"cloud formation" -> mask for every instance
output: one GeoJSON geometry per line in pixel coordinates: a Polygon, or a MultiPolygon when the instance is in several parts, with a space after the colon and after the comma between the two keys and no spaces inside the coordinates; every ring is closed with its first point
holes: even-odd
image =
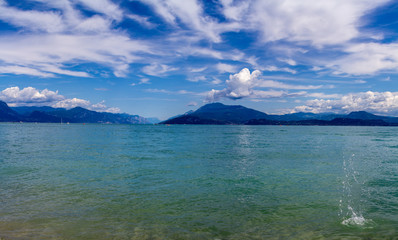
{"type": "Polygon", "coordinates": [[[367,111],[375,113],[398,116],[398,92],[379,92],[367,91],[369,92],[354,93],[348,94],[341,97],[337,99],[319,99],[311,100],[307,101],[305,105],[295,107],[292,112],[305,112],[320,113],[325,112],[344,113],[348,113],[354,111],[367,111]]]}
{"type": "Polygon", "coordinates": [[[363,44],[351,45],[344,50],[348,53],[348,55],[332,63],[328,67],[336,69],[335,73],[338,74],[345,73],[355,75],[365,75],[374,74],[381,71],[386,70],[398,70],[398,43],[383,44],[379,43],[361,43],[363,44]]]}
{"type": "Polygon", "coordinates": [[[76,98],[68,99],[58,93],[58,91],[52,91],[47,89],[41,90],[41,91],[37,89],[32,87],[28,87],[21,89],[18,87],[11,87],[7,88],[0,92],[0,100],[5,102],[11,106],[49,106],[57,108],[64,108],[68,109],[73,108],[79,106],[91,110],[103,112],[110,112],[117,113],[121,110],[117,108],[110,108],[106,106],[104,101],[93,105],[90,101],[76,98]]]}
{"type": "Polygon", "coordinates": [[[150,52],[148,44],[142,41],[133,40],[124,32],[114,28],[114,23],[118,23],[123,19],[124,13],[116,4],[108,0],[86,0],[72,1],[64,0],[60,1],[40,0],[43,4],[54,9],[46,11],[28,10],[22,10],[9,6],[5,1],[0,0],[0,20],[23,30],[22,32],[0,37],[0,73],[24,74],[42,77],[53,77],[59,74],[80,77],[90,77],[89,73],[69,69],[68,65],[83,63],[96,63],[112,69],[115,76],[124,77],[128,72],[130,64],[139,60],[139,53],[150,52]],[[90,16],[86,16],[76,7],[78,3],[97,14],[90,16]]]}
{"type": "Polygon", "coordinates": [[[152,64],[145,66],[142,70],[145,74],[153,76],[163,76],[170,72],[172,72],[178,70],[178,68],[169,66],[165,64],[152,63],[152,64]]]}
{"type": "Polygon", "coordinates": [[[261,79],[261,73],[259,70],[255,70],[251,74],[249,69],[243,68],[240,72],[229,76],[229,80],[225,80],[226,88],[219,90],[212,90],[208,92],[207,96],[205,101],[210,102],[218,101],[223,98],[227,98],[235,100],[243,98],[258,98],[263,99],[270,98],[293,97],[303,96],[308,93],[304,91],[296,92],[289,92],[286,90],[310,90],[323,88],[327,87],[329,88],[332,86],[314,85],[298,85],[288,84],[272,80],[265,80],[261,79]],[[266,88],[269,90],[259,90],[259,88],[266,88]]]}
{"type": "MultiPolygon", "coordinates": [[[[298,1],[294,0],[252,0],[242,1],[222,0],[213,6],[215,14],[209,14],[207,2],[195,0],[178,1],[174,0],[138,0],[144,5],[148,6],[172,31],[163,31],[162,40],[155,40],[144,37],[139,40],[130,33],[135,31],[124,28],[125,19],[129,19],[137,22],[146,29],[153,29],[159,26],[149,21],[149,17],[138,14],[122,7],[118,2],[109,0],[34,0],[36,9],[23,9],[11,6],[4,0],[0,0],[0,20],[18,29],[13,34],[0,37],[0,73],[30,75],[40,77],[54,77],[61,75],[80,77],[89,77],[93,74],[87,69],[79,70],[71,69],[71,65],[86,63],[94,63],[110,69],[116,77],[127,77],[131,63],[148,64],[158,54],[175,59],[182,59],[189,56],[254,63],[255,57],[251,58],[238,50],[213,47],[225,43],[225,33],[245,31],[256,34],[260,44],[272,43],[274,50],[278,48],[277,42],[282,41],[290,43],[280,49],[294,49],[314,47],[320,49],[330,46],[339,45],[346,55],[340,59],[324,66],[338,73],[361,74],[372,74],[381,70],[397,70],[396,44],[367,43],[363,45],[353,44],[353,40],[361,38],[377,38],[370,34],[360,33],[361,18],[370,11],[391,1],[351,0],[321,1],[313,0],[298,1]],[[365,64],[373,65],[366,69],[365,64]],[[92,14],[87,14],[84,10],[88,10],[92,14]]],[[[276,58],[282,66],[256,63],[255,68],[264,71],[297,73],[297,69],[291,69],[285,65],[296,66],[297,64],[290,54],[276,58]]],[[[152,64],[142,68],[142,72],[163,76],[172,71],[163,70],[161,64],[152,64]]],[[[215,68],[221,73],[237,71],[231,65],[220,64],[215,68]]],[[[168,68],[175,69],[174,63],[167,63],[168,68]]]]}
{"type": "Polygon", "coordinates": [[[358,26],[360,18],[370,10],[388,2],[388,0],[377,1],[365,0],[352,0],[348,1],[344,0],[328,1],[307,0],[303,1],[288,0],[282,1],[275,0],[265,1],[258,0],[243,2],[227,0],[222,1],[224,15],[231,21],[236,21],[244,25],[248,28],[259,30],[262,34],[262,40],[268,42],[280,40],[284,39],[288,41],[301,42],[308,42],[316,46],[321,47],[326,45],[341,44],[359,36],[358,26]]]}
{"type": "Polygon", "coordinates": [[[58,94],[58,91],[54,92],[47,89],[40,91],[32,87],[29,87],[21,89],[18,87],[10,87],[0,92],[0,100],[1,100],[14,105],[14,106],[19,105],[25,105],[38,104],[40,105],[51,104],[54,102],[60,101],[64,99],[64,96],[58,94]]]}

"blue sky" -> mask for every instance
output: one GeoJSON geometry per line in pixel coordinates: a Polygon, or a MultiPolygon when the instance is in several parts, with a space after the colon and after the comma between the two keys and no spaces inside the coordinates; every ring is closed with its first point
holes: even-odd
{"type": "Polygon", "coordinates": [[[398,116],[398,2],[386,0],[258,0],[244,1],[222,0],[34,0],[18,1],[0,0],[0,99],[12,106],[47,106],[71,108],[79,106],[98,111],[121,112],[164,119],[215,101],[231,104],[239,104],[269,113],[279,114],[299,111],[347,113],[352,111],[365,110],[373,113],[398,116]]]}

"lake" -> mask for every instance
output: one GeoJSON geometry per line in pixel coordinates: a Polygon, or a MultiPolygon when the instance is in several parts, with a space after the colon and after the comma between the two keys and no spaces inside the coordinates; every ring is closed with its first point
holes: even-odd
{"type": "Polygon", "coordinates": [[[398,127],[278,126],[123,125],[75,124],[33,124],[1,123],[0,128],[0,238],[5,239],[340,239],[387,239],[398,238],[398,127]]]}

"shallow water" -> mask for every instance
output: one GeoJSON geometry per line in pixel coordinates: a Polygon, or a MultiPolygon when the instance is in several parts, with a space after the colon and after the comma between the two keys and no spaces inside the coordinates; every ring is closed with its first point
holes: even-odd
{"type": "Polygon", "coordinates": [[[11,239],[339,239],[385,239],[398,238],[398,128],[390,127],[265,126],[187,126],[139,125],[18,124],[2,123],[0,129],[0,238],[11,239]]]}

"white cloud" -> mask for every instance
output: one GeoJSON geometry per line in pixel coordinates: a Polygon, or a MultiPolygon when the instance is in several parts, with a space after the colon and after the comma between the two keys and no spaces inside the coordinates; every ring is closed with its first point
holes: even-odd
{"type": "Polygon", "coordinates": [[[212,84],[217,85],[223,82],[219,79],[215,77],[213,77],[213,80],[211,82],[212,84]]]}
{"type": "Polygon", "coordinates": [[[338,99],[333,100],[329,99],[318,99],[307,101],[305,105],[297,106],[292,112],[311,112],[316,113],[327,112],[344,113],[348,113],[354,111],[368,111],[374,113],[394,115],[398,116],[398,92],[377,92],[367,91],[369,92],[353,93],[342,96],[338,99]]]}
{"type": "Polygon", "coordinates": [[[346,73],[348,74],[355,75],[374,74],[384,70],[392,70],[396,72],[398,71],[398,43],[383,44],[377,43],[363,43],[361,44],[352,45],[343,50],[347,53],[347,56],[343,57],[340,59],[329,64],[328,67],[336,69],[335,73],[338,74],[346,73]]]}
{"type": "Polygon", "coordinates": [[[222,90],[215,90],[213,89],[207,94],[206,101],[211,102],[216,101],[222,98],[238,99],[254,95],[253,89],[256,84],[257,78],[261,73],[260,71],[256,70],[250,73],[249,69],[245,68],[238,73],[229,76],[229,80],[226,80],[227,87],[222,90]]]}
{"type": "Polygon", "coordinates": [[[141,25],[149,29],[152,29],[156,27],[156,25],[154,23],[150,22],[148,17],[144,17],[139,15],[133,14],[128,14],[127,17],[137,22],[141,25]]]}
{"type": "Polygon", "coordinates": [[[288,72],[296,75],[297,71],[289,68],[283,67],[285,68],[281,68],[274,66],[267,66],[260,69],[264,71],[275,72],[275,71],[278,72],[288,72]]]}
{"type": "Polygon", "coordinates": [[[162,17],[165,21],[174,26],[178,27],[178,23],[180,22],[194,31],[194,34],[198,34],[214,42],[221,42],[220,34],[227,31],[236,30],[239,24],[233,23],[220,23],[213,19],[209,16],[205,16],[202,5],[198,1],[194,0],[186,0],[182,1],[178,0],[171,0],[167,1],[159,0],[142,0],[143,3],[148,4],[153,8],[158,15],[162,17]]]}
{"type": "Polygon", "coordinates": [[[150,79],[148,78],[141,78],[138,83],[132,83],[129,85],[134,86],[144,84],[150,84],[150,79]]]}
{"type": "Polygon", "coordinates": [[[30,30],[37,31],[41,31],[50,32],[50,33],[63,31],[65,29],[65,25],[62,22],[62,16],[55,12],[42,12],[38,11],[30,10],[23,11],[12,7],[7,6],[4,1],[0,1],[0,19],[4,21],[8,22],[15,26],[26,28],[30,30]]]}
{"type": "Polygon", "coordinates": [[[286,63],[292,66],[296,66],[297,64],[297,62],[295,60],[291,59],[278,59],[278,61],[286,63]]]}
{"type": "Polygon", "coordinates": [[[202,72],[206,70],[207,69],[206,65],[205,67],[199,68],[192,68],[191,67],[190,72],[195,73],[202,72]]]}
{"type": "Polygon", "coordinates": [[[83,20],[78,24],[76,25],[75,30],[78,32],[90,33],[105,32],[109,31],[109,30],[111,27],[111,21],[109,21],[109,20],[99,16],[93,16],[93,17],[83,20]]]}
{"type": "Polygon", "coordinates": [[[212,90],[207,93],[206,101],[211,102],[216,101],[222,98],[236,99],[245,98],[261,98],[292,97],[305,96],[309,94],[305,91],[295,92],[289,92],[285,90],[311,90],[323,88],[331,88],[334,86],[314,85],[300,85],[288,84],[276,81],[270,80],[264,80],[260,78],[261,72],[256,70],[250,73],[249,69],[245,68],[238,73],[229,76],[229,80],[226,80],[226,88],[219,90],[212,90]],[[264,91],[257,88],[267,88],[270,90],[264,91]],[[276,89],[282,89],[280,90],[274,90],[276,89]]]}
{"type": "MultiPolygon", "coordinates": [[[[348,41],[359,36],[358,26],[360,25],[360,18],[370,10],[388,2],[388,0],[375,1],[367,0],[341,0],[329,1],[307,0],[300,1],[292,0],[279,1],[275,0],[266,1],[258,0],[251,3],[249,14],[247,17],[250,27],[261,30],[263,36],[263,40],[267,42],[272,41],[283,40],[298,42],[308,42],[316,46],[321,47],[325,45],[346,43],[348,41]]],[[[224,4],[224,8],[231,7],[224,4]]]]}
{"type": "Polygon", "coordinates": [[[105,101],[95,104],[91,104],[90,101],[76,98],[68,99],[58,93],[58,91],[52,91],[47,89],[41,90],[41,91],[37,89],[32,87],[28,87],[21,89],[18,87],[11,87],[7,88],[0,92],[0,100],[5,102],[11,106],[49,106],[57,108],[65,108],[70,109],[79,106],[91,110],[103,112],[114,112],[112,113],[120,112],[120,109],[116,108],[110,108],[105,105],[105,101]]]}
{"type": "Polygon", "coordinates": [[[120,113],[122,111],[119,108],[115,107],[110,107],[110,108],[105,105],[105,101],[104,100],[99,103],[95,104],[93,104],[90,106],[88,106],[88,109],[95,111],[102,112],[116,113],[120,113]]]}
{"type": "Polygon", "coordinates": [[[318,89],[326,87],[322,85],[300,85],[286,84],[281,82],[270,80],[262,80],[264,81],[259,81],[257,85],[259,87],[271,88],[286,89],[304,89],[308,90],[313,89],[318,89]]]}
{"type": "Polygon", "coordinates": [[[307,92],[303,91],[290,93],[286,91],[282,90],[271,90],[265,91],[257,90],[253,90],[253,94],[252,98],[266,99],[270,98],[274,98],[293,97],[298,97],[303,96],[307,94],[307,92]]]}
{"type": "Polygon", "coordinates": [[[192,95],[197,95],[199,94],[190,91],[184,90],[173,91],[164,89],[147,89],[144,91],[152,93],[161,93],[170,94],[174,94],[187,95],[185,94],[192,95]]]}
{"type": "Polygon", "coordinates": [[[59,101],[55,102],[51,105],[49,106],[56,108],[64,108],[69,109],[77,107],[80,107],[85,108],[89,110],[101,112],[119,113],[121,112],[119,108],[111,107],[110,108],[105,105],[105,101],[102,101],[98,103],[94,104],[87,100],[75,98],[70,98],[72,99],[66,99],[59,101]]]}
{"type": "Polygon", "coordinates": [[[385,78],[380,81],[387,81],[385,82],[391,81],[391,80],[390,76],[389,76],[385,78]]]}
{"type": "Polygon", "coordinates": [[[17,66],[15,65],[11,66],[9,65],[7,66],[0,66],[0,73],[12,74],[21,75],[28,75],[40,77],[55,77],[55,75],[51,73],[47,73],[33,68],[17,66]]]}
{"type": "Polygon", "coordinates": [[[58,94],[58,91],[54,92],[47,89],[40,91],[34,88],[30,87],[25,88],[21,89],[18,87],[10,87],[1,91],[0,96],[0,100],[12,104],[16,105],[33,104],[46,104],[51,103],[57,101],[63,100],[65,98],[63,96],[58,94]]]}
{"type": "Polygon", "coordinates": [[[311,71],[319,71],[323,69],[324,68],[322,68],[318,66],[313,66],[311,69],[311,71]]]}
{"type": "Polygon", "coordinates": [[[358,84],[362,84],[367,83],[365,80],[359,79],[357,80],[355,80],[354,83],[358,84]]]}
{"type": "Polygon", "coordinates": [[[64,99],[60,101],[58,101],[52,104],[51,106],[57,108],[64,108],[68,109],[72,108],[79,107],[87,108],[91,106],[91,105],[90,101],[82,99],[74,98],[70,99],[64,99]]]}
{"type": "Polygon", "coordinates": [[[77,0],[80,2],[85,6],[91,10],[95,11],[96,12],[102,13],[109,17],[110,18],[119,21],[123,18],[123,13],[121,9],[115,4],[111,1],[107,0],[77,0]]]}
{"type": "Polygon", "coordinates": [[[237,66],[229,65],[231,64],[218,63],[216,66],[217,70],[221,73],[225,73],[225,72],[229,73],[236,72],[237,68],[237,66]]]}
{"type": "Polygon", "coordinates": [[[206,102],[213,102],[223,98],[235,99],[246,98],[260,99],[263,98],[274,98],[291,97],[308,96],[309,93],[305,91],[293,92],[289,92],[286,90],[311,90],[323,88],[334,88],[330,85],[325,86],[323,85],[300,85],[288,84],[281,82],[270,80],[264,80],[260,78],[260,71],[256,70],[251,73],[248,68],[243,68],[239,73],[229,76],[229,80],[225,81],[226,85],[226,88],[219,90],[212,90],[207,93],[206,102]],[[257,89],[259,88],[268,88],[267,91],[257,89]],[[274,90],[279,89],[281,90],[274,90]]]}
{"type": "Polygon", "coordinates": [[[64,0],[53,1],[49,0],[34,0],[54,9],[45,11],[23,10],[9,6],[4,1],[0,1],[0,20],[13,25],[22,30],[13,34],[4,35],[0,37],[0,64],[3,72],[45,77],[52,77],[58,74],[80,77],[89,77],[88,72],[75,71],[65,66],[74,66],[81,63],[94,63],[111,68],[115,76],[125,77],[129,70],[129,64],[136,62],[142,58],[137,55],[144,53],[152,54],[148,43],[131,39],[125,32],[114,29],[114,23],[122,20],[124,12],[116,4],[108,0],[78,0],[74,1],[64,0]],[[92,16],[86,16],[78,10],[78,3],[96,13],[92,16]]]}
{"type": "Polygon", "coordinates": [[[197,106],[198,104],[198,103],[193,101],[191,102],[190,102],[186,105],[189,106],[197,106]]]}
{"type": "Polygon", "coordinates": [[[149,84],[150,83],[150,79],[148,78],[141,78],[139,82],[139,84],[149,84]]]}
{"type": "Polygon", "coordinates": [[[187,78],[188,81],[195,82],[206,81],[207,79],[206,77],[202,75],[203,76],[196,76],[187,78]]]}
{"type": "Polygon", "coordinates": [[[134,53],[148,50],[146,44],[139,41],[134,41],[123,35],[107,34],[89,35],[66,35],[62,34],[40,35],[28,35],[22,36],[16,35],[8,37],[0,37],[0,60],[8,65],[27,66],[32,69],[36,69],[39,72],[44,72],[61,74],[74,76],[87,77],[88,73],[60,69],[58,65],[77,62],[93,62],[108,66],[114,69],[114,74],[118,76],[124,76],[128,71],[128,64],[139,59],[134,53]]]}
{"type": "Polygon", "coordinates": [[[171,72],[178,70],[178,68],[176,68],[169,66],[165,64],[160,64],[154,63],[143,67],[142,71],[145,73],[145,74],[155,76],[164,76],[171,72]]]}
{"type": "Polygon", "coordinates": [[[344,95],[340,94],[333,94],[317,93],[309,93],[305,95],[307,96],[305,97],[321,98],[328,98],[337,99],[342,97],[344,95]]]}

